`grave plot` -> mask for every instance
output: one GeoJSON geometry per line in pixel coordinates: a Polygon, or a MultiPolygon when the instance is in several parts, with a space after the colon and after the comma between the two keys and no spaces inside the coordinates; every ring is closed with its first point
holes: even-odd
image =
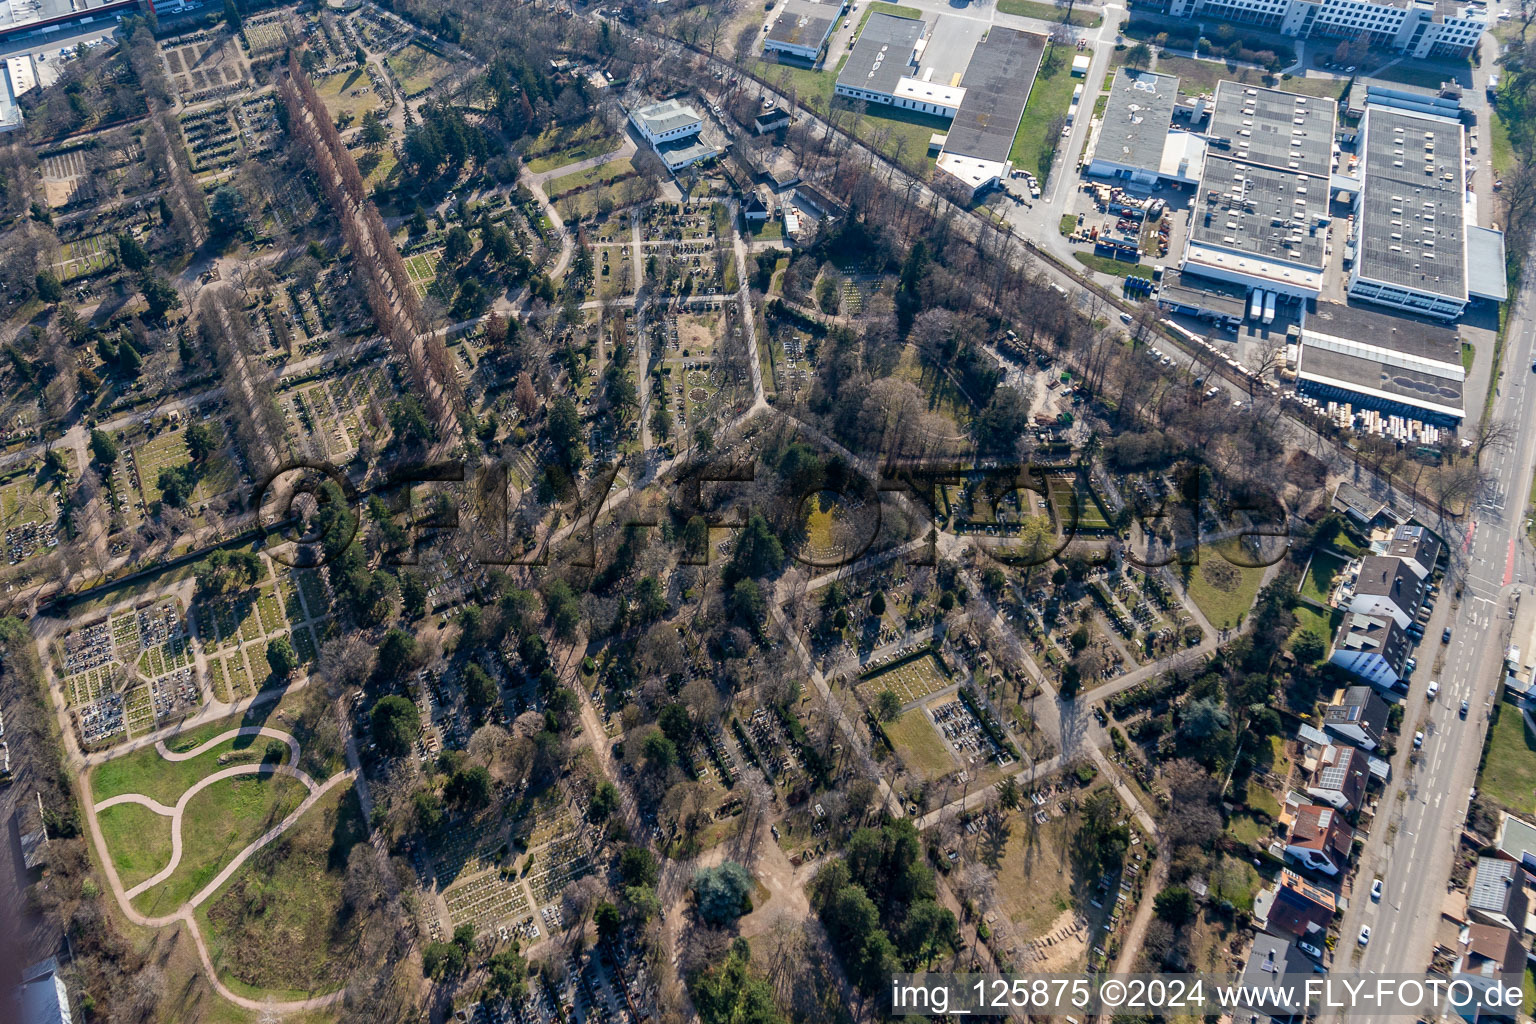
{"type": "Polygon", "coordinates": [[[37,472],[25,472],[0,485],[0,524],[4,530],[5,551],[9,564],[16,565],[37,553],[53,549],[58,544],[57,533],[60,510],[57,497],[51,484],[44,487],[37,472]]]}
{"type": "MultiPolygon", "coordinates": [[[[189,466],[193,461],[187,445],[185,427],[177,427],[163,432],[134,446],[129,453],[128,462],[136,477],[145,506],[151,506],[163,498],[159,483],[161,471],[189,466]]],[[[190,502],[203,502],[234,487],[238,480],[238,472],[233,460],[225,450],[226,444],[220,443],[218,452],[209,456],[198,470],[198,478],[190,497],[190,502]]],[[[221,421],[205,418],[204,423],[215,426],[221,437],[223,433],[221,421]]]]}
{"type": "Polygon", "coordinates": [[[286,14],[281,12],[246,19],[242,25],[241,35],[247,52],[252,59],[262,59],[274,57],[284,52],[290,44],[289,34],[285,29],[286,14]]]}
{"type": "Polygon", "coordinates": [[[936,727],[949,747],[968,769],[979,770],[993,764],[1011,764],[1010,756],[997,746],[968,705],[958,698],[931,704],[927,709],[936,727]]]}
{"type": "Polygon", "coordinates": [[[441,261],[441,248],[435,248],[413,254],[405,260],[408,273],[419,298],[425,298],[437,279],[437,269],[441,261]]]}
{"type": "Polygon", "coordinates": [[[462,878],[466,878],[497,867],[503,840],[499,822],[494,815],[485,815],[477,819],[456,821],[443,828],[430,844],[429,854],[438,886],[444,889],[450,888],[462,878]]]}
{"type": "Polygon", "coordinates": [[[931,650],[926,649],[916,654],[901,656],[884,665],[878,665],[864,674],[857,687],[861,696],[866,702],[873,703],[880,693],[887,690],[894,692],[903,705],[920,700],[953,683],[950,673],[931,650]]]}
{"type": "Polygon", "coordinates": [[[194,174],[219,169],[234,163],[239,157],[241,147],[240,130],[234,106],[220,105],[182,114],[180,120],[194,174]]]}
{"type": "Polygon", "coordinates": [[[205,600],[199,607],[198,616],[202,641],[209,660],[211,682],[216,699],[225,700],[249,696],[264,686],[270,675],[267,653],[268,644],[282,638],[287,637],[302,665],[311,663],[317,651],[311,627],[302,617],[292,620],[284,609],[290,607],[301,613],[303,609],[295,591],[291,597],[285,596],[284,590],[294,591],[294,585],[283,578],[276,584],[265,584],[237,596],[205,600]]]}
{"type": "Polygon", "coordinates": [[[60,261],[54,264],[54,272],[64,284],[112,269],[116,264],[116,250],[114,241],[107,234],[97,234],[74,240],[64,244],[60,261]]]}
{"type": "Polygon", "coordinates": [[[372,364],[283,391],[279,396],[279,404],[287,418],[290,443],[298,450],[316,449],[338,465],[349,461],[357,452],[366,423],[365,414],[370,405],[384,394],[389,382],[383,365],[372,364]]]}
{"type": "Polygon", "coordinates": [[[526,916],[530,908],[528,898],[521,883],[509,879],[498,871],[491,871],[455,885],[442,894],[448,910],[450,931],[464,924],[472,925],[477,936],[484,934],[512,919],[526,916]]]}
{"type": "Polygon", "coordinates": [[[802,393],[808,390],[812,382],[813,367],[806,354],[812,339],[810,334],[796,328],[786,321],[771,318],[770,334],[766,346],[771,359],[773,389],[780,395],[787,395],[793,401],[798,402],[802,393]]]}
{"type": "Polygon", "coordinates": [[[162,40],[161,45],[174,88],[183,104],[198,103],[234,92],[246,85],[246,77],[235,38],[222,38],[222,32],[199,31],[162,40]]]}
{"type": "Polygon", "coordinates": [[[58,209],[79,201],[83,201],[94,197],[94,190],[91,186],[84,149],[79,148],[48,154],[41,154],[39,167],[46,201],[51,208],[58,209]]]}

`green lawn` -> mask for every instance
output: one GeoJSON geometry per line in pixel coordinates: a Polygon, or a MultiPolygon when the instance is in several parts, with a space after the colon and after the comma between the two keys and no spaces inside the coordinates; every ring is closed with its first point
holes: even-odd
{"type": "MultiPolygon", "coordinates": [[[[1246,85],[1265,86],[1275,77],[1258,69],[1234,66],[1225,61],[1183,57],[1159,56],[1156,67],[1157,72],[1179,76],[1179,92],[1187,97],[1213,92],[1217,81],[1227,80],[1246,85]]],[[[1308,95],[1338,99],[1343,93],[1347,82],[1336,79],[1293,77],[1277,81],[1276,86],[1284,90],[1308,95]]]]}
{"type": "MultiPolygon", "coordinates": [[[[239,736],[226,741],[192,759],[183,761],[167,761],[151,746],[108,761],[94,769],[91,778],[93,795],[97,803],[114,796],[130,793],[140,794],[172,807],[184,792],[197,781],[222,767],[259,760],[271,739],[265,737],[239,736]]],[[[232,718],[197,730],[200,742],[236,726],[237,720],[232,718]]],[[[181,749],[191,749],[197,743],[189,743],[181,749]]],[[[285,745],[284,762],[288,755],[285,745]]]]}
{"type": "Polygon", "coordinates": [[[1243,555],[1227,543],[1201,547],[1199,564],[1190,568],[1187,583],[1189,595],[1215,628],[1235,628],[1254,603],[1264,572],[1263,568],[1250,568],[1230,561],[1220,553],[1224,550],[1232,553],[1234,561],[1243,562],[1243,555]]]}
{"type": "Polygon", "coordinates": [[[1323,641],[1325,652],[1339,623],[1342,619],[1343,613],[1337,610],[1325,613],[1299,603],[1293,612],[1297,620],[1297,626],[1291,635],[1290,641],[1294,643],[1295,638],[1303,633],[1311,633],[1323,641]]]}
{"type": "Polygon", "coordinates": [[[1480,793],[1511,811],[1526,815],[1536,812],[1536,739],[1526,727],[1521,713],[1514,706],[1504,705],[1498,709],[1498,717],[1492,728],[1487,757],[1477,784],[1480,793]]]}
{"type": "Polygon", "coordinates": [[[240,991],[255,990],[278,992],[284,999],[335,990],[345,983],[349,962],[344,954],[356,940],[357,922],[346,912],[342,896],[342,882],[351,848],[366,839],[367,831],[351,786],[341,786],[316,803],[288,832],[252,857],[198,912],[211,957],[223,981],[240,991]]]}
{"type": "Polygon", "coordinates": [[[553,200],[568,193],[617,180],[634,173],[634,166],[628,158],[621,158],[599,165],[549,180],[545,184],[546,194],[553,200]]]}
{"type": "Polygon", "coordinates": [[[1072,57],[1076,55],[1068,46],[1053,46],[1041,66],[1030,92],[1010,153],[1010,160],[1017,168],[1032,170],[1043,183],[1048,175],[1061,139],[1048,137],[1051,123],[1056,117],[1065,117],[1070,104],[1074,84],[1078,81],[1071,76],[1072,57]]]}
{"type": "Polygon", "coordinates": [[[1211,895],[1217,899],[1224,900],[1239,908],[1250,907],[1256,894],[1265,881],[1248,861],[1222,854],[1219,864],[1212,870],[1209,881],[1211,895]]]}
{"type": "Polygon", "coordinates": [[[1325,606],[1333,580],[1346,564],[1336,556],[1323,552],[1314,553],[1309,565],[1299,593],[1325,606]]]}
{"type": "Polygon", "coordinates": [[[1382,80],[1438,90],[1446,80],[1462,80],[1468,75],[1469,67],[1467,61],[1447,62],[1412,61],[1395,63],[1376,72],[1374,76],[1382,80]]]}
{"type": "Polygon", "coordinates": [[[191,798],[185,811],[182,830],[183,856],[175,872],[157,887],[140,895],[134,902],[139,912],[152,916],[172,913],[198,892],[247,845],[290,813],[303,799],[307,792],[302,783],[288,776],[261,774],[220,780],[191,798]]]}
{"type": "Polygon", "coordinates": [[[1245,845],[1249,845],[1260,842],[1267,833],[1264,828],[1258,820],[1247,814],[1240,813],[1233,815],[1228,824],[1227,832],[1238,842],[1245,845]]]}
{"type": "Polygon", "coordinates": [[[1066,214],[1061,217],[1059,227],[1060,233],[1065,237],[1069,237],[1076,231],[1077,225],[1077,216],[1070,214],[1066,214]]]}
{"type": "Polygon", "coordinates": [[[1068,18],[1066,8],[1033,0],[998,0],[997,9],[1002,13],[1027,17],[1053,22],[1065,22],[1077,27],[1096,28],[1102,24],[1102,16],[1095,11],[1074,9],[1068,18]]]}
{"type": "Polygon", "coordinates": [[[1475,346],[1466,342],[1461,342],[1461,359],[1465,373],[1470,373],[1475,357],[1475,346]]]}
{"type": "Polygon", "coordinates": [[[172,845],[170,819],[138,804],[120,804],[99,813],[98,820],[115,868],[125,888],[131,888],[163,869],[172,856],[172,845]]]}
{"type": "Polygon", "coordinates": [[[1490,123],[1489,128],[1492,162],[1496,174],[1500,179],[1513,171],[1516,161],[1513,147],[1507,128],[1496,111],[1490,111],[1490,123]]]}
{"type": "Polygon", "coordinates": [[[608,153],[621,146],[622,139],[619,135],[607,133],[595,119],[568,133],[559,133],[554,129],[545,130],[529,149],[539,154],[528,159],[527,166],[530,173],[541,173],[608,153]]]}
{"type": "Polygon", "coordinates": [[[1074,258],[1084,266],[1094,271],[1120,277],[1136,276],[1151,279],[1152,271],[1150,266],[1139,263],[1132,263],[1099,256],[1089,252],[1078,251],[1073,253],[1074,258]]]}
{"type": "Polygon", "coordinates": [[[884,727],[896,750],[910,771],[926,779],[935,779],[955,770],[959,766],[922,709],[917,708],[900,715],[896,720],[886,723],[884,727]]]}

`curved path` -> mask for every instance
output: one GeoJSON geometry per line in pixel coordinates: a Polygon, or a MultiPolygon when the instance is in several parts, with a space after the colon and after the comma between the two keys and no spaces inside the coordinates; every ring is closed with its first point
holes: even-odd
{"type": "Polygon", "coordinates": [[[147,807],[154,812],[171,818],[172,853],[169,862],[162,870],[125,892],[129,901],[171,876],[179,865],[182,855],[182,826],[185,807],[194,796],[215,783],[234,777],[265,774],[284,775],[298,779],[312,795],[320,788],[308,774],[289,765],[258,764],[232,766],[206,776],[185,791],[174,808],[167,808],[158,802],[139,794],[124,794],[102,802],[95,807],[97,812],[112,806],[131,803],[147,807]]]}
{"type": "Polygon", "coordinates": [[[336,774],[321,785],[296,766],[300,747],[292,735],[274,729],[250,726],[231,730],[211,739],[186,752],[174,753],[157,741],[156,751],[169,761],[186,761],[233,737],[241,735],[264,735],[286,742],[291,753],[287,765],[251,764],[232,766],[205,777],[184,792],[173,809],[141,794],[123,794],[92,804],[88,774],[81,778],[91,834],[114,894],[125,916],[136,925],[159,928],[181,922],[187,927],[212,987],[225,999],[245,1009],[289,1013],[312,1011],[334,1005],[345,997],[345,989],[309,999],[282,1003],[251,999],[233,992],[221,981],[196,920],[194,910],[209,899],[253,855],[291,828],[311,807],[337,785],[353,781],[357,772],[350,770],[336,774]],[[180,862],[182,814],[190,798],[213,783],[227,778],[261,773],[282,774],[298,779],[310,791],[304,800],[280,822],[247,845],[225,867],[175,913],[149,918],[134,909],[131,899],[172,874],[180,862]],[[172,819],[173,852],[169,865],[153,877],[125,892],[97,820],[97,811],[132,802],[172,819]]]}
{"type": "Polygon", "coordinates": [[[186,761],[198,756],[221,743],[239,736],[247,736],[262,735],[283,741],[289,746],[290,752],[289,767],[297,764],[300,748],[295,738],[286,732],[263,726],[246,726],[230,730],[212,738],[185,752],[172,752],[166,747],[163,739],[155,741],[155,749],[164,760],[175,762],[186,761]]]}

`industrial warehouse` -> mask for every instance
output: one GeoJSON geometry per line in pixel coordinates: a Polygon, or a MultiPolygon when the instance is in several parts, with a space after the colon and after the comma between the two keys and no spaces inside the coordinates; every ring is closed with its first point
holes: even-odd
{"type": "Polygon", "coordinates": [[[937,165],[973,196],[998,183],[1008,173],[1009,155],[1046,45],[1044,36],[994,25],[974,44],[966,34],[975,23],[937,16],[931,26],[924,20],[877,13],[870,15],[837,80],[834,93],[843,98],[894,107],[953,120],[947,134],[943,134],[937,165]]]}

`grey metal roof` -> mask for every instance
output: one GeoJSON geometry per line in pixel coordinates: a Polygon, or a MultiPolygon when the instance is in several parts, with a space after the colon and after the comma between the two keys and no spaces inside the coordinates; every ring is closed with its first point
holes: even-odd
{"type": "Polygon", "coordinates": [[[1192,274],[1185,274],[1171,268],[1166,270],[1158,287],[1158,298],[1166,302],[1242,319],[1247,311],[1246,287],[1192,274]]]}
{"type": "Polygon", "coordinates": [[[1367,109],[1363,126],[1364,148],[1362,197],[1359,212],[1361,242],[1356,264],[1362,278],[1433,295],[1462,300],[1467,296],[1465,268],[1463,148],[1461,123],[1439,117],[1374,106],[1367,109]]]}
{"type": "Polygon", "coordinates": [[[874,13],[868,19],[837,80],[841,86],[881,93],[893,93],[900,79],[911,72],[913,52],[925,29],[924,21],[874,13]]]}
{"type": "MultiPolygon", "coordinates": [[[[1408,644],[1406,636],[1397,626],[1395,621],[1385,616],[1372,616],[1352,612],[1345,616],[1335,642],[1335,649],[1380,654],[1399,673],[1408,654],[1408,644]]],[[[1348,768],[1348,758],[1342,760],[1343,768],[1348,768]]],[[[1325,771],[1323,776],[1325,783],[1328,777],[1325,771]]]]}
{"type": "Polygon", "coordinates": [[[1211,137],[1228,140],[1232,157],[1280,169],[1326,177],[1331,172],[1333,139],[1337,110],[1336,102],[1330,99],[1308,96],[1221,80],[1217,86],[1209,130],[1211,137]]]}
{"type": "Polygon", "coordinates": [[[1304,380],[1347,388],[1360,387],[1382,392],[1387,399],[1413,409],[1450,415],[1464,414],[1463,381],[1401,366],[1393,366],[1382,360],[1329,350],[1316,346],[1304,346],[1297,372],[1304,380]]]}
{"type": "Polygon", "coordinates": [[[1502,232],[1470,224],[1467,227],[1467,276],[1469,293],[1503,303],[1509,298],[1506,271],[1504,237],[1502,232]]]}
{"type": "Polygon", "coordinates": [[[640,120],[653,135],[658,135],[692,123],[701,121],[701,116],[690,106],[676,99],[670,99],[637,109],[634,113],[634,117],[640,120]]]}
{"type": "Polygon", "coordinates": [[[1404,315],[1390,315],[1353,304],[1329,302],[1318,302],[1315,312],[1307,315],[1303,331],[1304,343],[1308,334],[1347,339],[1400,353],[1443,363],[1450,367],[1461,367],[1459,336],[1456,331],[1439,323],[1404,315]]]}
{"type": "Polygon", "coordinates": [[[1320,270],[1324,261],[1324,232],[1321,227],[1328,222],[1328,179],[1250,163],[1213,149],[1208,151],[1204,175],[1191,216],[1190,236],[1195,242],[1320,270]]]}
{"type": "Polygon", "coordinates": [[[999,163],[1007,160],[1047,41],[1044,36],[994,25],[973,52],[962,82],[966,92],[947,134],[943,152],[999,163]]]}
{"type": "Polygon", "coordinates": [[[1179,78],[1172,76],[1122,67],[1115,72],[1094,150],[1094,159],[1158,174],[1177,99],[1179,78]]]}
{"type": "Polygon", "coordinates": [[[785,0],[779,14],[768,34],[768,40],[794,46],[818,50],[831,31],[839,11],[838,7],[805,0],[785,0]]]}

